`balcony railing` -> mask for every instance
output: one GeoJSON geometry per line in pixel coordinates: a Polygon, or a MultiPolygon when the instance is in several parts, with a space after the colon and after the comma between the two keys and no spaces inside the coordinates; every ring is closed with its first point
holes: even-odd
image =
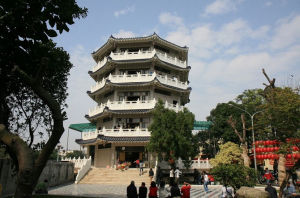
{"type": "Polygon", "coordinates": [[[84,140],[93,139],[97,137],[99,135],[109,136],[116,137],[131,137],[142,136],[142,137],[146,136],[150,136],[150,130],[149,132],[147,128],[138,128],[140,127],[135,128],[123,129],[122,127],[118,129],[108,129],[104,128],[100,130],[96,130],[85,132],[82,133],[82,139],[84,140]]]}
{"type": "MultiPolygon", "coordinates": [[[[107,103],[102,103],[96,107],[90,110],[89,111],[89,117],[91,117],[103,112],[106,107],[110,109],[111,110],[126,110],[145,109],[150,109],[154,108],[157,101],[154,99],[152,100],[142,100],[132,101],[128,101],[122,100],[124,101],[112,101],[108,100],[107,103]]],[[[169,103],[166,100],[165,104],[165,108],[167,108],[175,111],[178,112],[178,111],[182,111],[184,107],[177,104],[176,105],[169,103]]]]}
{"type": "MultiPolygon", "coordinates": [[[[109,56],[112,60],[130,60],[147,59],[152,58],[155,54],[163,61],[170,63],[179,67],[186,68],[187,64],[187,62],[179,59],[175,56],[173,56],[167,53],[160,51],[156,49],[152,49],[154,50],[144,51],[140,50],[136,52],[127,52],[129,51],[121,52],[111,52],[109,56]]],[[[107,61],[107,57],[104,57],[97,65],[93,67],[92,71],[94,72],[104,66],[107,61]]]]}
{"type": "Polygon", "coordinates": [[[188,87],[188,83],[179,81],[177,78],[170,78],[170,77],[166,75],[162,75],[156,74],[155,72],[151,74],[141,74],[139,73],[131,75],[125,75],[127,74],[121,75],[112,75],[110,74],[108,78],[104,78],[100,81],[97,82],[96,85],[92,86],[91,89],[91,93],[92,93],[100,89],[105,86],[106,80],[108,79],[113,83],[118,83],[145,82],[149,82],[153,80],[156,77],[161,83],[175,87],[183,89],[187,89],[188,87]]]}

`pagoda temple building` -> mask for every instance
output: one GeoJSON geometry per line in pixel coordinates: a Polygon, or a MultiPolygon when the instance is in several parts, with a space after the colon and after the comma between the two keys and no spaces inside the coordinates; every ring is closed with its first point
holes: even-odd
{"type": "Polygon", "coordinates": [[[91,54],[96,64],[88,74],[95,80],[95,83],[87,93],[97,104],[93,109],[90,109],[86,117],[94,128],[89,127],[88,130],[82,132],[81,139],[76,140],[77,143],[86,148],[87,154],[91,156],[95,167],[114,167],[117,163],[128,162],[133,163],[136,159],[143,160],[146,166],[151,166],[155,159],[145,148],[150,139],[151,133],[148,129],[152,120],[152,112],[158,100],[162,100],[166,108],[172,109],[177,112],[182,110],[185,104],[189,103],[189,97],[191,90],[188,84],[188,79],[190,68],[188,65],[188,48],[179,46],[163,39],[154,33],[153,35],[144,37],[126,38],[114,38],[112,35],[105,44],[96,51],[91,54]]]}

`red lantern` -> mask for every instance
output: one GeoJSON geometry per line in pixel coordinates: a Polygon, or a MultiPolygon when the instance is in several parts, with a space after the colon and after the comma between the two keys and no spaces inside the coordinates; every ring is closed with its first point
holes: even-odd
{"type": "Polygon", "coordinates": [[[268,154],[268,159],[273,159],[273,154],[268,154]]]}
{"type": "Polygon", "coordinates": [[[275,155],[274,159],[279,159],[279,155],[275,154],[273,155],[275,155]]]}
{"type": "Polygon", "coordinates": [[[297,160],[298,159],[300,158],[300,153],[297,153],[296,156],[297,160]]]}
{"type": "Polygon", "coordinates": [[[296,146],[291,147],[293,148],[293,151],[299,151],[299,148],[296,146]]]}
{"type": "Polygon", "coordinates": [[[287,154],[286,157],[286,158],[290,158],[289,159],[293,156],[291,154],[287,154]]]}
{"type": "Polygon", "coordinates": [[[264,141],[259,141],[262,146],[264,143],[264,141]]]}

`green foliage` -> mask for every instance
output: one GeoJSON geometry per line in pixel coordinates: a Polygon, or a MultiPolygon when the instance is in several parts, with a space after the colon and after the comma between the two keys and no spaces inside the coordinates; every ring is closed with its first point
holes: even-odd
{"type": "Polygon", "coordinates": [[[74,0],[54,1],[4,0],[0,2],[0,58],[0,83],[2,88],[0,94],[0,103],[5,104],[0,110],[0,122],[6,125],[9,130],[17,134],[25,140],[32,146],[33,138],[38,135],[42,137],[45,130],[50,137],[53,126],[50,110],[42,99],[36,96],[31,87],[15,75],[15,67],[19,68],[35,81],[37,85],[41,85],[61,106],[62,113],[67,106],[65,102],[67,95],[67,79],[69,72],[73,65],[70,63],[68,53],[61,48],[57,47],[49,37],[53,37],[57,36],[57,32],[69,31],[68,25],[74,24],[74,19],[87,16],[87,8],[80,8],[74,0]]]}
{"type": "Polygon", "coordinates": [[[210,160],[210,162],[213,166],[217,166],[223,164],[243,164],[242,154],[242,150],[240,148],[237,144],[230,142],[228,142],[220,146],[220,150],[219,152],[215,157],[215,158],[210,160]]]}
{"type": "Polygon", "coordinates": [[[237,164],[221,164],[211,169],[211,174],[213,174],[215,180],[218,181],[224,185],[228,185],[233,187],[236,190],[240,188],[242,186],[246,186],[253,187],[256,183],[256,174],[254,169],[243,166],[245,165],[237,164]]]}
{"type": "Polygon", "coordinates": [[[76,158],[76,159],[80,158],[84,158],[84,156],[85,156],[83,152],[78,150],[73,150],[75,151],[66,154],[66,158],[76,158]]]}
{"type": "Polygon", "coordinates": [[[199,148],[197,138],[192,134],[194,119],[194,115],[185,108],[182,112],[177,112],[164,108],[163,102],[161,100],[157,103],[153,114],[153,121],[149,129],[151,132],[151,136],[150,141],[147,147],[149,151],[157,153],[160,160],[164,155],[166,160],[171,159],[175,160],[181,157],[181,159],[187,161],[184,163],[189,164],[189,158],[192,158],[198,154],[199,148]]]}
{"type": "Polygon", "coordinates": [[[263,106],[265,115],[261,118],[261,122],[265,125],[266,130],[271,129],[275,138],[275,131],[276,133],[276,138],[284,142],[286,141],[286,138],[292,138],[299,137],[300,121],[300,95],[292,89],[287,87],[285,88],[281,88],[277,87],[267,92],[265,96],[268,102],[263,106]]]}

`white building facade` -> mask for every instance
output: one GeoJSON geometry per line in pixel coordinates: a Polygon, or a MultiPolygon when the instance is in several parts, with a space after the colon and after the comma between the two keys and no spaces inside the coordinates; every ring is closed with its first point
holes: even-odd
{"type": "Polygon", "coordinates": [[[91,77],[95,80],[95,83],[87,93],[97,104],[93,109],[90,109],[86,117],[90,122],[96,124],[96,129],[84,132],[81,139],[76,140],[77,143],[87,148],[88,155],[92,157],[93,163],[95,167],[113,167],[122,162],[129,162],[134,166],[134,161],[138,159],[143,160],[148,167],[153,165],[155,159],[151,153],[147,152],[145,147],[150,139],[151,131],[148,130],[152,120],[152,111],[159,99],[163,101],[166,107],[177,112],[183,109],[184,105],[189,102],[189,97],[191,89],[188,85],[188,77],[190,68],[187,64],[188,60],[188,48],[179,46],[163,39],[154,33],[153,35],[145,37],[127,38],[115,38],[111,36],[105,44],[92,54],[96,64],[89,73],[91,77]]]}

